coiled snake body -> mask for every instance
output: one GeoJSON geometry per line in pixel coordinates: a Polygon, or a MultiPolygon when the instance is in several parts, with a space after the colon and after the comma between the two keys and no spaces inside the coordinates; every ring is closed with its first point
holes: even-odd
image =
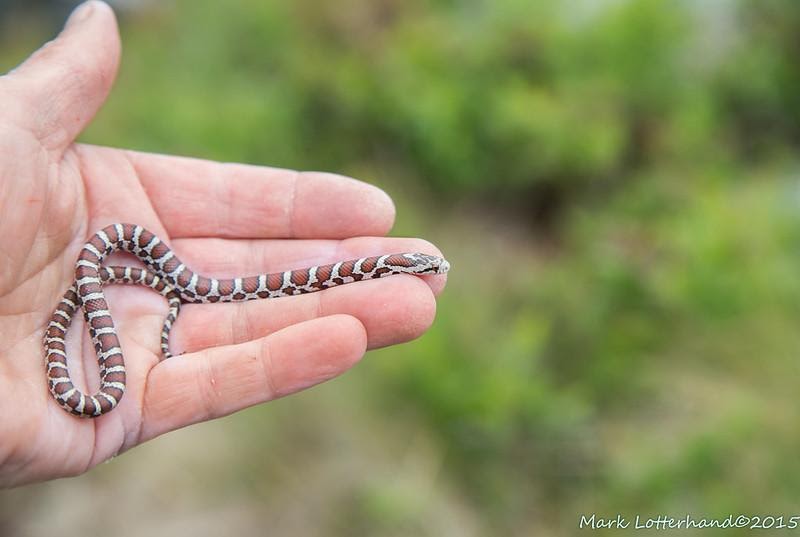
{"type": "Polygon", "coordinates": [[[167,298],[170,308],[162,328],[161,347],[163,358],[169,358],[169,333],[179,313],[181,303],[229,302],[282,297],[308,293],[361,280],[379,278],[395,274],[440,274],[449,271],[449,263],[442,258],[419,253],[402,253],[368,257],[284,272],[229,279],[213,279],[197,274],[184,265],[166,244],[153,233],[138,225],[128,224],[114,224],[99,230],[82,249],[76,265],[74,283],[66,292],[53,314],[44,336],[45,362],[49,389],[56,402],[67,411],[80,417],[97,417],[114,409],[124,394],[126,386],[126,376],[123,355],[115,328],[103,291],[104,284],[124,283],[149,286],[167,298]],[[77,388],[71,379],[67,364],[65,337],[73,316],[81,307],[97,354],[101,385],[98,392],[88,396],[77,388]],[[145,263],[149,268],[102,266],[103,259],[118,249],[129,252],[145,263]]]}

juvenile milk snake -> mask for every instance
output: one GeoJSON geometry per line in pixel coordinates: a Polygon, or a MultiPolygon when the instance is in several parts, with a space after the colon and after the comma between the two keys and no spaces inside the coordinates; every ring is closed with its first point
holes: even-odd
{"type": "Polygon", "coordinates": [[[163,241],[142,226],[130,224],[112,224],[97,232],[81,251],[76,265],[74,282],[64,295],[50,319],[44,337],[45,361],[49,389],[58,404],[67,411],[80,417],[97,417],[114,410],[126,390],[126,374],[122,350],[103,291],[104,284],[124,283],[149,286],[168,299],[169,311],[161,331],[161,351],[164,358],[169,358],[169,334],[183,303],[229,302],[282,297],[314,292],[353,282],[404,273],[413,274],[441,274],[449,271],[449,263],[442,258],[420,253],[401,253],[368,257],[289,271],[229,279],[216,279],[204,277],[186,267],[163,241]],[[100,370],[100,390],[91,395],[86,394],[77,388],[71,378],[67,364],[65,337],[73,316],[79,308],[83,309],[85,320],[96,351],[100,370]],[[116,250],[128,251],[142,261],[148,268],[103,266],[104,259],[116,250]]]}

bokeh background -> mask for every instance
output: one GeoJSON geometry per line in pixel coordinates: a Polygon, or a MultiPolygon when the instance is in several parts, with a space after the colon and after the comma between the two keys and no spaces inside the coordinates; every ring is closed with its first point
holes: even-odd
{"type": "MultiPolygon", "coordinates": [[[[181,0],[164,2],[117,2],[124,52],[117,88],[83,141],[152,151],[347,174],[378,184],[391,194],[398,206],[397,235],[425,236],[439,245],[454,265],[433,329],[414,343],[374,352],[344,377],[296,396],[162,437],[80,477],[0,492],[0,535],[88,535],[511,536],[576,534],[580,514],[656,516],[796,515],[800,488],[800,4],[789,0],[714,1],[346,0],[337,1],[181,0]]],[[[4,2],[0,2],[0,72],[14,66],[57,31],[74,2],[4,2]]]]}

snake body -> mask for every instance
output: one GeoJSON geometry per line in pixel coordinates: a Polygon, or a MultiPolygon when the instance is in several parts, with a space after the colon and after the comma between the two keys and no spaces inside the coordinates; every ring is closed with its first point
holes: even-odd
{"type": "Polygon", "coordinates": [[[148,286],[168,299],[169,309],[161,334],[161,349],[163,358],[169,358],[169,334],[183,303],[230,302],[290,296],[314,292],[353,282],[399,274],[440,274],[449,271],[449,263],[442,258],[420,253],[400,253],[360,258],[307,268],[241,278],[223,279],[208,278],[189,269],[160,238],[140,225],[118,223],[106,227],[96,233],[82,249],[76,264],[74,282],[64,295],[50,319],[44,338],[45,362],[49,389],[56,402],[67,411],[80,417],[97,417],[113,410],[122,398],[126,388],[126,375],[123,354],[103,290],[103,285],[119,283],[148,286]],[[74,315],[81,308],[97,355],[100,377],[100,389],[90,396],[77,388],[71,378],[67,364],[65,337],[74,315]],[[113,252],[119,250],[131,253],[143,262],[148,268],[111,266],[107,268],[101,264],[113,252]]]}

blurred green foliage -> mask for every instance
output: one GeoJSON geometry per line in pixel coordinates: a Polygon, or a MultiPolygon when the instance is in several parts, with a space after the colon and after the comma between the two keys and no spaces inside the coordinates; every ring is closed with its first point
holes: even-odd
{"type": "MultiPolygon", "coordinates": [[[[727,517],[728,513],[791,515],[800,491],[798,377],[800,305],[800,3],[779,0],[688,3],[627,0],[600,2],[345,0],[337,3],[234,0],[165,3],[128,14],[122,20],[124,55],[118,86],[85,141],[156,151],[351,174],[381,184],[398,200],[398,231],[433,238],[454,264],[434,328],[416,343],[377,352],[340,385],[352,405],[369,407],[379,436],[393,430],[423,430],[443,471],[437,475],[464,505],[477,535],[572,534],[582,513],[727,517]]],[[[438,535],[413,483],[397,487],[367,478],[345,499],[333,492],[344,513],[323,534],[438,535]]],[[[269,479],[273,469],[246,467],[247,480],[269,479]]],[[[259,442],[260,427],[247,427],[238,434],[259,442]]]]}

